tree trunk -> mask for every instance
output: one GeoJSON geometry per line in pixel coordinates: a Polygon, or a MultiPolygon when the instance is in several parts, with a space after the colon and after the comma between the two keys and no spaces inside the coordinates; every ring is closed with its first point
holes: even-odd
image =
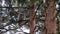
{"type": "Polygon", "coordinates": [[[36,4],[35,2],[34,4],[30,6],[30,13],[29,11],[30,15],[30,34],[35,34],[35,30],[34,32],[35,26],[35,14],[36,10],[35,12],[36,4]]]}
{"type": "Polygon", "coordinates": [[[56,34],[56,21],[55,17],[56,13],[55,9],[55,5],[54,1],[56,0],[47,0],[47,5],[45,15],[45,33],[43,34],[56,34]]]}

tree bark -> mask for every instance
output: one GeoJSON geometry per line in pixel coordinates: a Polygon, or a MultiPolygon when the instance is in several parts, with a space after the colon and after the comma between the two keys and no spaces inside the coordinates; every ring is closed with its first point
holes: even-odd
{"type": "Polygon", "coordinates": [[[34,3],[34,4],[30,6],[30,13],[29,11],[30,15],[30,34],[35,34],[35,30],[34,32],[35,26],[35,14],[36,10],[35,12],[36,7],[36,3],[34,3]]]}
{"type": "Polygon", "coordinates": [[[56,34],[56,26],[57,28],[56,23],[55,15],[56,15],[55,9],[55,5],[54,1],[56,0],[47,0],[47,5],[45,15],[45,33],[43,34],[56,34]]]}

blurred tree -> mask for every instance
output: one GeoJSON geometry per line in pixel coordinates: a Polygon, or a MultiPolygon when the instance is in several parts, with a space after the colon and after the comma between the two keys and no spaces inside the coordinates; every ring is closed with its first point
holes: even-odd
{"type": "Polygon", "coordinates": [[[55,7],[55,0],[46,0],[47,5],[45,9],[46,10],[45,15],[45,29],[44,34],[56,34],[56,19],[55,18],[56,14],[55,7]]]}
{"type": "Polygon", "coordinates": [[[35,20],[35,16],[36,12],[35,14],[36,10],[35,12],[36,6],[36,0],[31,0],[30,7],[30,11],[29,9],[30,13],[29,12],[30,16],[30,19],[29,17],[30,21],[30,34],[35,34],[35,22],[36,24],[35,20]]]}

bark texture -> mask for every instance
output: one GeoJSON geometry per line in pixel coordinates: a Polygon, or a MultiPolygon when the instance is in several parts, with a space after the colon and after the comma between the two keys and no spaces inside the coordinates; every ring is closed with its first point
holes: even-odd
{"type": "Polygon", "coordinates": [[[34,32],[35,26],[35,14],[36,10],[35,12],[36,4],[35,2],[34,4],[30,6],[30,34],[35,34],[35,30],[34,32]]]}
{"type": "Polygon", "coordinates": [[[55,9],[55,5],[54,1],[56,0],[47,0],[47,6],[45,10],[46,10],[45,15],[45,19],[46,17],[45,22],[45,30],[44,34],[56,34],[56,22],[55,16],[56,14],[55,9]]]}

